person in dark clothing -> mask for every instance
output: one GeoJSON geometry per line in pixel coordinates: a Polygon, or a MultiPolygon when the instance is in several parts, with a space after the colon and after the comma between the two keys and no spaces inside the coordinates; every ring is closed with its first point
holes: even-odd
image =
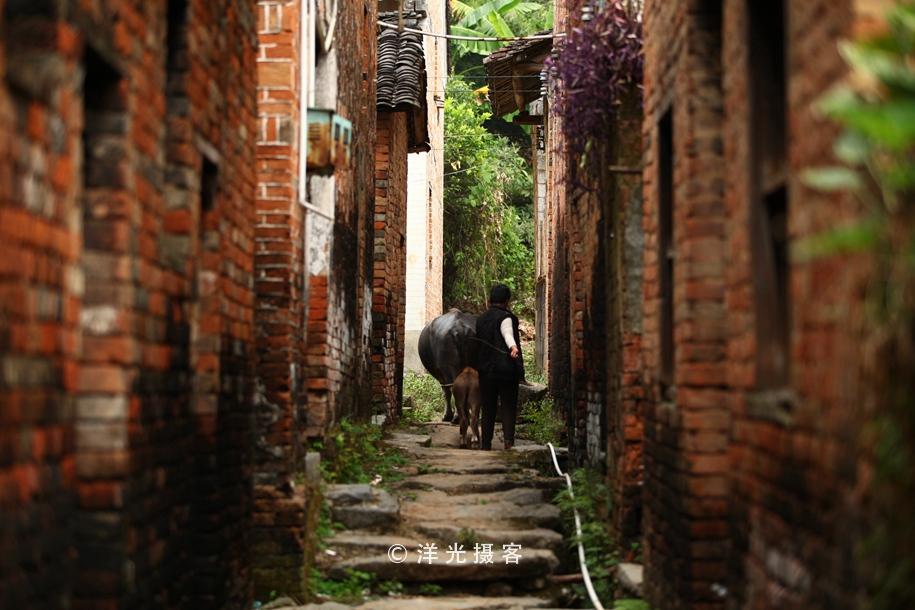
{"type": "Polygon", "coordinates": [[[502,421],[505,449],[509,449],[513,446],[518,399],[519,383],[524,377],[518,318],[507,308],[512,294],[507,286],[498,283],[490,292],[489,310],[477,318],[476,333],[478,348],[477,361],[482,399],[482,412],[481,449],[487,450],[491,449],[497,410],[501,404],[502,421]]]}

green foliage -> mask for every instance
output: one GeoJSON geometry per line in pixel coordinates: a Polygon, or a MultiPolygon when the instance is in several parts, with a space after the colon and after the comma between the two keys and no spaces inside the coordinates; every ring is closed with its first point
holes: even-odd
{"type": "Polygon", "coordinates": [[[401,425],[406,425],[427,423],[436,420],[444,411],[444,397],[441,387],[436,379],[428,374],[420,374],[410,371],[404,373],[403,392],[405,405],[400,421],[401,425]]]}
{"type": "Polygon", "coordinates": [[[538,371],[536,363],[536,351],[534,343],[522,345],[522,356],[524,364],[524,368],[527,381],[534,383],[538,383],[546,385],[547,381],[543,371],[538,371]]]}
{"type": "Polygon", "coordinates": [[[370,483],[379,475],[386,484],[405,477],[399,468],[407,463],[407,459],[400,450],[382,444],[382,431],[380,427],[369,423],[356,423],[344,418],[340,423],[338,430],[331,436],[331,445],[327,449],[329,460],[322,460],[323,478],[328,483],[370,483]]]}
{"type": "Polygon", "coordinates": [[[650,606],[646,601],[639,599],[621,599],[615,601],[614,610],[652,610],[650,606]]]}
{"type": "Polygon", "coordinates": [[[424,583],[419,586],[418,590],[421,595],[435,596],[441,594],[443,590],[441,586],[437,584],[433,583],[424,583]]]}
{"type": "Polygon", "coordinates": [[[310,590],[319,596],[343,603],[357,603],[363,601],[370,591],[375,578],[372,574],[357,570],[347,570],[347,578],[343,580],[334,580],[326,578],[320,571],[313,569],[310,576],[310,590]]]}
{"type": "Polygon", "coordinates": [[[552,398],[548,396],[541,400],[529,402],[524,407],[521,413],[519,431],[522,436],[544,446],[548,443],[561,444],[562,436],[565,429],[565,424],[556,412],[552,398]]]}
{"type": "MultiPolygon", "coordinates": [[[[614,599],[614,581],[611,570],[619,563],[617,545],[606,525],[607,518],[611,505],[610,494],[599,473],[583,468],[571,473],[574,492],[574,500],[565,488],[556,495],[555,500],[561,511],[565,528],[570,534],[570,548],[577,548],[579,539],[584,547],[589,573],[596,592],[600,599],[614,599]],[[575,532],[573,508],[578,510],[583,532],[579,538],[575,532]]],[[[587,595],[582,585],[574,585],[579,596],[585,599],[587,595]]]]}
{"type": "Polygon", "coordinates": [[[458,534],[456,542],[466,548],[473,548],[476,544],[480,542],[477,532],[474,529],[463,527],[458,534]]]}
{"type": "MultiPolygon", "coordinates": [[[[551,27],[553,14],[551,2],[514,0],[450,0],[450,8],[457,21],[451,25],[450,32],[456,35],[476,37],[491,37],[510,38],[551,27]]],[[[455,47],[458,54],[472,53],[486,56],[504,44],[500,42],[470,41],[455,41],[455,47]]]]}
{"type": "Polygon", "coordinates": [[[402,582],[394,580],[382,581],[377,587],[377,590],[381,593],[390,596],[399,596],[405,594],[405,588],[402,582]]]}
{"type": "Polygon", "coordinates": [[[316,526],[315,535],[316,545],[317,549],[322,551],[328,547],[327,540],[337,531],[346,528],[341,524],[333,521],[329,504],[323,501],[316,526]]]}
{"type": "Polygon", "coordinates": [[[871,610],[892,610],[915,607],[915,520],[911,519],[915,486],[915,381],[911,373],[915,368],[915,141],[915,4],[909,0],[891,8],[887,18],[889,30],[875,39],[843,44],[842,53],[852,70],[852,78],[824,98],[818,108],[846,129],[835,145],[835,155],[847,167],[818,169],[805,174],[807,184],[826,191],[847,190],[858,194],[867,211],[860,223],[836,228],[801,245],[802,256],[817,257],[852,251],[867,251],[873,255],[874,267],[867,301],[871,314],[868,342],[861,351],[878,356],[864,365],[874,396],[873,424],[863,429],[864,442],[873,455],[875,474],[869,497],[870,529],[863,544],[861,564],[868,587],[865,606],[871,610]]]}
{"type": "Polygon", "coordinates": [[[490,133],[483,124],[491,117],[489,105],[469,90],[463,79],[452,77],[449,81],[445,109],[445,167],[444,220],[445,250],[444,271],[446,304],[468,310],[484,309],[490,286],[496,282],[506,283],[514,292],[515,311],[524,314],[532,310],[534,259],[533,253],[532,180],[526,163],[515,146],[505,138],[490,133]]]}

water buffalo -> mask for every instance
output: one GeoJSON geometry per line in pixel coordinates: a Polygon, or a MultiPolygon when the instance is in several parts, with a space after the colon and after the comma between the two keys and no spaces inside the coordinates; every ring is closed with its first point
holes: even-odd
{"type": "Polygon", "coordinates": [[[476,316],[462,312],[456,309],[452,309],[446,313],[436,318],[423,329],[419,337],[418,350],[421,362],[426,369],[441,385],[445,396],[446,408],[443,421],[456,422],[456,415],[452,406],[452,385],[459,374],[467,367],[475,365],[476,353],[475,331],[476,323],[476,316]]]}
{"type": "Polygon", "coordinates": [[[468,448],[472,446],[480,447],[480,436],[479,417],[482,400],[480,389],[478,372],[474,368],[466,367],[455,380],[453,388],[454,401],[460,424],[460,448],[468,448]]]}

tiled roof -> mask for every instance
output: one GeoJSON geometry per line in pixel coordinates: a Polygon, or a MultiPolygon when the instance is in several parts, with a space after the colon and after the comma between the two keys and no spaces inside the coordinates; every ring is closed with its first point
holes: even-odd
{"type": "MultiPolygon", "coordinates": [[[[488,56],[483,61],[488,77],[492,77],[489,82],[489,96],[495,115],[502,116],[517,110],[523,110],[523,105],[539,98],[540,81],[530,77],[539,74],[544,60],[553,48],[553,39],[538,39],[515,41],[495,51],[488,56]],[[524,76],[516,81],[513,77],[524,76]],[[519,101],[525,102],[519,107],[519,101]]],[[[540,34],[549,34],[549,30],[540,34]]]]}
{"type": "MultiPolygon", "coordinates": [[[[428,148],[426,128],[427,117],[425,60],[423,44],[423,38],[421,34],[380,27],[378,35],[377,100],[377,110],[393,112],[405,111],[412,120],[411,149],[422,150],[424,145],[428,148]]],[[[404,28],[422,29],[425,13],[414,11],[404,13],[404,28]]],[[[398,13],[382,13],[379,18],[387,23],[398,24],[398,13]]]]}

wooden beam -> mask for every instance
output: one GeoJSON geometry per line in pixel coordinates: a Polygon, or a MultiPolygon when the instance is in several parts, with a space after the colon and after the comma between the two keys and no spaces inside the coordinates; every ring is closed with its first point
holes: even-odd
{"type": "Polygon", "coordinates": [[[543,125],[543,117],[530,115],[527,111],[523,111],[515,116],[512,122],[515,124],[526,125],[543,125]]]}

